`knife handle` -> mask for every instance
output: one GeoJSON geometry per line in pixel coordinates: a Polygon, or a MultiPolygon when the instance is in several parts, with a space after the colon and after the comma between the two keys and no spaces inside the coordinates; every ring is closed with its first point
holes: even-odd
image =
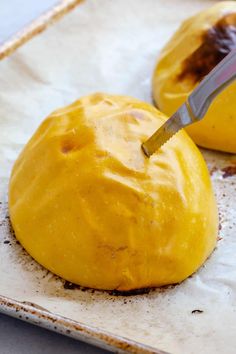
{"type": "Polygon", "coordinates": [[[193,114],[196,119],[200,119],[204,116],[208,109],[211,103],[217,95],[229,85],[236,77],[236,47],[205,77],[189,97],[188,100],[189,105],[193,114]]]}

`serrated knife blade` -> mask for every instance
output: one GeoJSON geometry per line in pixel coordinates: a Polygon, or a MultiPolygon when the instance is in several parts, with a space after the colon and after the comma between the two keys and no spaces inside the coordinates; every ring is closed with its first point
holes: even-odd
{"type": "Polygon", "coordinates": [[[236,47],[208,74],[194,90],[187,100],[162,126],[146,141],[142,145],[142,149],[147,157],[149,157],[156,151],[181,129],[202,119],[206,113],[210,105],[216,96],[230,84],[236,77],[236,47]]]}

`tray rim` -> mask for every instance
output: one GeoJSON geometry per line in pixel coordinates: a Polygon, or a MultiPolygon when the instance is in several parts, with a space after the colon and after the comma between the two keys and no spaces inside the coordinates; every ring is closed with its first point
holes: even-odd
{"type": "MultiPolygon", "coordinates": [[[[141,343],[108,332],[82,323],[49,311],[33,303],[22,302],[0,295],[0,313],[10,316],[66,336],[76,339],[112,352],[123,353],[148,354],[169,354],[169,353],[141,343]]],[[[85,0],[61,0],[59,2],[30,23],[21,29],[0,45],[0,61],[5,58],[11,55],[14,51],[45,30],[52,24],[71,11],[85,0]]]]}
{"type": "Polygon", "coordinates": [[[23,45],[35,36],[39,34],[45,30],[49,26],[58,20],[63,16],[68,13],[72,10],[78,5],[85,0],[60,0],[53,6],[48,10],[44,12],[37,18],[22,28],[13,35],[8,39],[1,44],[0,45],[0,61],[7,57],[11,54],[18,48],[23,45]]]}
{"type": "Polygon", "coordinates": [[[129,339],[121,336],[116,335],[89,325],[86,325],[78,321],[76,321],[49,311],[33,303],[22,302],[0,295],[0,313],[13,317],[63,335],[76,339],[112,352],[120,353],[151,354],[171,354],[155,348],[129,339]]]}

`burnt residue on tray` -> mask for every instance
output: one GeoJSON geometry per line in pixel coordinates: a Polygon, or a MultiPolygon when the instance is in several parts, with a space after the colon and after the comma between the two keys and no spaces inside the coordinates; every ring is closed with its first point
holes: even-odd
{"type": "Polygon", "coordinates": [[[14,245],[15,244],[20,244],[18,240],[16,239],[14,231],[11,223],[10,218],[8,214],[5,214],[3,218],[0,222],[0,226],[6,227],[7,226],[9,233],[8,237],[11,239],[7,239],[3,240],[3,244],[10,246],[14,245]]]}
{"type": "Polygon", "coordinates": [[[194,309],[196,310],[192,310],[191,313],[194,314],[200,314],[204,312],[205,311],[198,309],[194,309]]]}
{"type": "MultiPolygon", "coordinates": [[[[74,283],[68,281],[64,281],[63,284],[64,289],[69,290],[74,290],[76,289],[84,292],[87,291],[93,294],[96,290],[91,288],[81,286],[74,283]]],[[[60,278],[63,282],[63,279],[58,277],[59,280],[60,278]]]]}
{"type": "Polygon", "coordinates": [[[187,79],[191,80],[194,84],[202,80],[236,45],[236,13],[229,13],[223,17],[213,26],[202,34],[202,43],[200,47],[192,53],[189,57],[185,59],[182,65],[182,69],[180,73],[177,77],[177,80],[181,81],[187,79]]]}
{"type": "Polygon", "coordinates": [[[154,287],[136,289],[127,291],[113,290],[102,290],[85,287],[78,285],[68,281],[64,281],[63,285],[64,289],[69,290],[76,290],[76,289],[84,292],[88,292],[94,294],[95,292],[98,293],[104,293],[110,295],[110,296],[121,297],[135,296],[148,294],[156,290],[158,290],[158,292],[163,292],[167,290],[173,289],[177,284],[168,285],[156,288],[154,287]]]}
{"type": "Polygon", "coordinates": [[[65,281],[63,285],[64,289],[68,290],[72,290],[80,288],[79,287],[79,286],[71,282],[67,281],[65,281]]]}
{"type": "Polygon", "coordinates": [[[211,176],[217,171],[217,167],[213,166],[209,171],[209,172],[211,176]]]}
{"type": "Polygon", "coordinates": [[[236,165],[230,165],[232,166],[228,166],[222,169],[223,174],[222,177],[225,178],[230,177],[236,175],[236,165]]]}
{"type": "MultiPolygon", "coordinates": [[[[151,288],[141,288],[143,289],[139,289],[127,291],[112,290],[102,291],[108,293],[109,295],[116,296],[127,296],[138,295],[147,294],[153,289],[151,288]]],[[[85,287],[83,287],[68,281],[65,281],[63,285],[64,289],[69,290],[73,290],[78,289],[82,291],[88,291],[93,293],[96,291],[102,292],[100,291],[102,290],[97,290],[85,287]]]]}
{"type": "Polygon", "coordinates": [[[153,288],[140,288],[142,289],[138,289],[126,291],[113,290],[109,291],[108,290],[108,294],[114,296],[132,296],[148,294],[153,290],[155,289],[153,288]]]}

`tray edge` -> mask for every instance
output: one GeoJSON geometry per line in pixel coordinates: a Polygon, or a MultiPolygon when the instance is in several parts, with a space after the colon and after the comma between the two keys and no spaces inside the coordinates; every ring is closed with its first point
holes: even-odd
{"type": "Polygon", "coordinates": [[[11,37],[2,44],[0,46],[0,60],[1,60],[13,53],[15,50],[37,35],[44,31],[48,26],[52,24],[58,20],[64,15],[68,13],[72,10],[79,4],[85,0],[62,0],[47,11],[34,20],[28,25],[24,27],[11,37]]]}
{"type": "Polygon", "coordinates": [[[116,352],[121,354],[125,353],[144,354],[171,354],[166,352],[156,349],[147,345],[136,342],[120,336],[117,336],[103,330],[99,330],[94,327],[86,325],[81,323],[59,315],[57,315],[32,303],[32,304],[21,302],[0,295],[0,313],[16,318],[41,327],[70,337],[110,351],[116,352]]]}

